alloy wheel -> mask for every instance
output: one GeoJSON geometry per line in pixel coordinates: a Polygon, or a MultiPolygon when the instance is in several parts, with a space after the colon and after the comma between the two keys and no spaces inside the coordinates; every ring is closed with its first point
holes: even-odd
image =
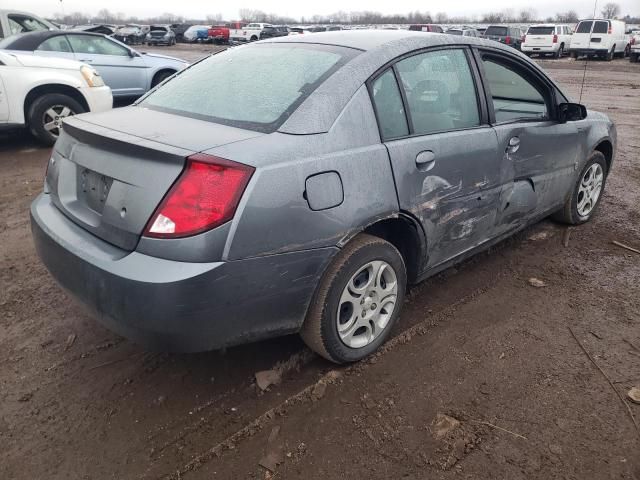
{"type": "Polygon", "coordinates": [[[601,194],[604,180],[604,173],[602,167],[599,163],[594,163],[587,169],[582,178],[578,189],[577,204],[577,212],[582,217],[586,217],[590,215],[597,203],[601,194]]]}
{"type": "Polygon", "coordinates": [[[56,138],[59,136],[62,125],[63,119],[76,114],[70,108],[64,105],[53,105],[43,113],[43,126],[52,136],[56,138]]]}
{"type": "Polygon", "coordinates": [[[337,315],[337,329],[340,338],[345,345],[352,348],[362,348],[374,341],[387,327],[396,306],[398,291],[398,285],[397,274],[391,265],[384,261],[376,260],[368,263],[358,270],[350,279],[344,289],[340,299],[337,315]]]}

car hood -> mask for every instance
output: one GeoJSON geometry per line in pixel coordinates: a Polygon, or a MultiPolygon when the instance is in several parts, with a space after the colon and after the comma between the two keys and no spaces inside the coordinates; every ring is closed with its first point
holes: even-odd
{"type": "Polygon", "coordinates": [[[158,111],[146,107],[136,106],[131,106],[100,113],[85,114],[81,117],[82,121],[91,124],[95,127],[100,127],[119,132],[143,139],[195,152],[199,152],[229,143],[233,143],[264,135],[258,132],[231,127],[211,122],[158,111]]]}
{"type": "Polygon", "coordinates": [[[73,60],[49,57],[43,57],[23,52],[18,53],[14,51],[5,51],[14,56],[18,62],[24,67],[45,68],[50,68],[72,70],[79,70],[82,65],[82,63],[73,60]]]}
{"type": "Polygon", "coordinates": [[[188,63],[180,59],[173,57],[160,54],[152,53],[142,53],[143,57],[148,59],[154,62],[163,62],[167,61],[176,62],[184,65],[188,65],[188,63]]]}

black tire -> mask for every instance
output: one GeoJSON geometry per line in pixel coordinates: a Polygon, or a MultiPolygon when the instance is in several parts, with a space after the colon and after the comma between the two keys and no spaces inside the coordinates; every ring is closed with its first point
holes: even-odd
{"type": "Polygon", "coordinates": [[[86,112],[86,108],[81,105],[78,101],[66,95],[54,93],[55,94],[45,94],[33,101],[28,110],[27,115],[27,123],[31,132],[39,141],[48,146],[53,145],[58,138],[58,134],[48,131],[45,127],[46,122],[45,117],[49,118],[46,112],[51,109],[60,106],[68,108],[72,111],[69,116],[86,112]]]}
{"type": "Polygon", "coordinates": [[[625,58],[629,57],[631,49],[630,45],[628,44],[625,48],[623,56],[623,58],[625,58]]]}
{"type": "MultiPolygon", "coordinates": [[[[387,339],[401,311],[406,289],[406,268],[402,256],[394,246],[381,238],[365,234],[360,234],[344,247],[327,269],[318,286],[300,333],[302,338],[309,347],[324,358],[336,363],[347,363],[361,360],[379,348],[387,339]],[[338,310],[341,306],[340,301],[344,290],[353,277],[369,263],[376,260],[381,260],[391,266],[396,275],[397,283],[396,301],[388,321],[377,336],[369,343],[359,348],[350,347],[342,341],[338,332],[338,310]]],[[[358,305],[357,309],[363,308],[363,312],[369,312],[366,307],[358,305]]],[[[368,297],[363,294],[361,304],[368,297]]],[[[370,309],[376,308],[376,304],[372,303],[370,309]]]]}
{"type": "Polygon", "coordinates": [[[611,49],[606,55],[606,58],[605,56],[606,61],[612,61],[615,55],[615,44],[611,49]]]}
{"type": "Polygon", "coordinates": [[[164,71],[157,73],[153,78],[151,87],[153,88],[175,73],[176,72],[170,71],[164,71]]]}
{"type": "Polygon", "coordinates": [[[567,200],[563,208],[554,214],[553,217],[556,221],[572,225],[578,225],[589,221],[593,216],[599,205],[605,190],[608,173],[606,159],[600,151],[596,151],[591,154],[579,176],[577,178],[570,196],[567,200]],[[587,215],[583,216],[579,214],[577,206],[578,206],[580,185],[586,173],[595,163],[599,164],[604,175],[602,183],[602,188],[599,196],[595,204],[587,215]]]}
{"type": "Polygon", "coordinates": [[[629,61],[632,63],[637,63],[640,55],[631,53],[629,57],[629,61]]]}
{"type": "Polygon", "coordinates": [[[258,39],[258,37],[254,35],[254,37],[253,35],[250,39],[251,42],[259,40],[258,39]]]}
{"type": "Polygon", "coordinates": [[[554,54],[553,57],[556,59],[560,58],[563,56],[564,52],[564,46],[565,45],[561,44],[558,49],[554,54]]]}

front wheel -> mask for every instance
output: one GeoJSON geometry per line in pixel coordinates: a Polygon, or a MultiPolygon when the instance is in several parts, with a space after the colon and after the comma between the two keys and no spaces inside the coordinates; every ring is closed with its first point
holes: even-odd
{"type": "Polygon", "coordinates": [[[604,156],[601,152],[597,151],[590,156],[575,185],[570,196],[567,200],[562,210],[554,214],[554,218],[560,222],[575,225],[581,224],[587,222],[593,215],[601,199],[605,186],[607,174],[607,164],[604,156]]]}
{"type": "Polygon", "coordinates": [[[351,241],[336,257],[326,271],[318,287],[301,331],[302,338],[311,349],[325,358],[336,363],[345,363],[359,361],[378,349],[387,339],[398,317],[403,304],[406,287],[406,268],[402,256],[392,244],[380,238],[366,234],[360,234],[351,241]]]}
{"type": "Polygon", "coordinates": [[[35,100],[31,105],[28,111],[27,118],[28,125],[32,134],[44,144],[50,146],[54,144],[61,132],[63,120],[67,117],[87,111],[81,104],[74,99],[64,94],[45,94],[35,100]]]}

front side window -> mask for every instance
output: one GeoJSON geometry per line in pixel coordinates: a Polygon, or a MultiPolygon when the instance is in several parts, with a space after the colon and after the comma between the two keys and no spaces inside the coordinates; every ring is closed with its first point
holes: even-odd
{"type": "Polygon", "coordinates": [[[471,71],[464,51],[460,49],[445,49],[416,55],[400,61],[397,65],[401,83],[405,89],[407,104],[415,135],[479,126],[480,121],[476,91],[471,71]]]}
{"type": "Polygon", "coordinates": [[[267,132],[275,131],[317,87],[339,68],[356,55],[358,51],[346,48],[322,45],[292,44],[260,44],[237,47],[212,56],[185,70],[145,98],[139,105],[145,107],[246,129],[267,132]]]}
{"type": "Polygon", "coordinates": [[[391,139],[408,135],[409,131],[401,95],[393,70],[389,69],[377,78],[372,85],[372,95],[383,140],[391,139]]]}
{"type": "Polygon", "coordinates": [[[548,118],[547,106],[543,95],[537,87],[521,73],[507,64],[503,64],[491,58],[484,58],[483,63],[486,77],[491,94],[495,115],[496,123],[529,119],[544,119],[548,118]]]}
{"type": "Polygon", "coordinates": [[[68,38],[75,53],[102,55],[129,56],[129,54],[126,48],[103,37],[88,35],[68,35],[68,38]]]}
{"type": "Polygon", "coordinates": [[[12,34],[16,34],[25,32],[49,30],[48,26],[36,19],[32,17],[21,15],[12,14],[8,16],[10,29],[12,34]]]}
{"type": "Polygon", "coordinates": [[[39,51],[45,51],[60,52],[71,53],[72,51],[68,41],[64,35],[60,35],[53,37],[46,40],[39,45],[37,49],[39,51]]]}

